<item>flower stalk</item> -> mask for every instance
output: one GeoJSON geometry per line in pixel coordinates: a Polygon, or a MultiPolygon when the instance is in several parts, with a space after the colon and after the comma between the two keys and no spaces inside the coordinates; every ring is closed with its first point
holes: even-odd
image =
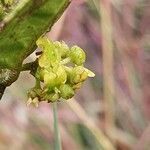
{"type": "Polygon", "coordinates": [[[62,150],[61,139],[59,128],[58,117],[57,106],[57,102],[56,102],[52,104],[53,108],[53,118],[54,122],[53,123],[55,136],[54,137],[54,150],[62,150]]]}

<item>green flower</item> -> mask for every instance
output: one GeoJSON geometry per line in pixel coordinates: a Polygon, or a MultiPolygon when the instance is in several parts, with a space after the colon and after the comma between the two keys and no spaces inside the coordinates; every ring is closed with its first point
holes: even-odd
{"type": "Polygon", "coordinates": [[[73,97],[75,93],[74,92],[74,91],[71,86],[67,84],[62,84],[64,85],[61,85],[59,89],[60,91],[60,96],[65,99],[69,99],[73,97]]]}
{"type": "Polygon", "coordinates": [[[38,107],[39,103],[39,101],[38,97],[36,97],[33,99],[29,98],[27,102],[27,106],[31,105],[32,104],[34,105],[32,106],[38,107]]]}
{"type": "Polygon", "coordinates": [[[39,66],[43,68],[49,68],[49,67],[57,65],[61,60],[61,56],[58,50],[53,43],[54,42],[49,41],[48,38],[42,38],[42,37],[38,39],[36,43],[38,47],[42,49],[43,51],[41,52],[43,52],[39,58],[39,66]]]}
{"type": "Polygon", "coordinates": [[[69,75],[69,79],[72,84],[76,84],[82,82],[88,77],[88,73],[85,71],[84,67],[80,66],[75,66],[77,67],[74,67],[69,75]]]}
{"type": "Polygon", "coordinates": [[[35,87],[31,89],[28,91],[28,97],[32,99],[34,99],[36,97],[40,97],[41,93],[42,93],[40,88],[37,88],[35,87]]]}
{"type": "Polygon", "coordinates": [[[71,61],[77,65],[82,65],[85,61],[86,57],[85,53],[81,48],[77,46],[73,46],[70,51],[69,55],[71,59],[71,61]]]}
{"type": "Polygon", "coordinates": [[[60,96],[59,93],[45,93],[45,95],[43,95],[43,99],[48,101],[49,102],[54,102],[58,100],[59,100],[60,96]]]}
{"type": "Polygon", "coordinates": [[[80,82],[78,83],[73,85],[73,87],[71,88],[75,89],[73,90],[80,89],[83,83],[84,82],[80,82]]]}
{"type": "Polygon", "coordinates": [[[65,70],[63,66],[61,65],[57,65],[59,66],[56,66],[53,68],[49,70],[46,70],[46,68],[43,72],[44,76],[44,82],[45,86],[49,88],[49,90],[51,90],[55,87],[60,86],[60,85],[65,83],[67,79],[67,75],[65,70]]]}
{"type": "Polygon", "coordinates": [[[56,85],[57,75],[51,71],[44,70],[44,86],[50,88],[48,89],[53,89],[56,85]]]}
{"type": "Polygon", "coordinates": [[[87,69],[82,66],[77,66],[73,68],[72,71],[69,72],[69,78],[68,78],[70,82],[70,83],[75,84],[85,81],[88,77],[93,77],[96,75],[94,73],[87,69]]]}
{"type": "Polygon", "coordinates": [[[58,85],[63,84],[66,82],[67,78],[67,74],[64,68],[65,67],[61,65],[57,65],[59,66],[55,66],[53,69],[53,72],[55,72],[57,76],[57,81],[56,82],[58,85]]]}
{"type": "Polygon", "coordinates": [[[36,107],[38,107],[40,100],[40,96],[42,92],[41,89],[35,87],[31,89],[28,93],[28,98],[27,105],[28,107],[31,103],[32,104],[36,107]]]}
{"type": "Polygon", "coordinates": [[[66,58],[69,52],[69,48],[67,44],[63,41],[61,42],[57,41],[52,43],[54,44],[54,45],[61,55],[62,58],[66,58]]]}
{"type": "Polygon", "coordinates": [[[44,101],[53,102],[59,101],[60,98],[67,99],[69,99],[73,97],[75,93],[75,90],[80,88],[85,80],[89,77],[93,77],[96,75],[95,74],[86,68],[83,67],[83,63],[84,63],[86,58],[85,54],[83,50],[77,46],[73,46],[69,51],[69,47],[63,42],[53,42],[48,40],[48,38],[42,37],[37,42],[38,47],[42,49],[42,53],[38,60],[39,65],[36,72],[35,76],[38,82],[36,82],[38,86],[36,86],[30,91],[29,96],[28,104],[32,103],[36,106],[38,106],[38,102],[40,101],[44,101]],[[74,65],[70,66],[69,66],[70,61],[74,65]],[[41,87],[40,82],[40,81],[44,83],[41,87]]]}

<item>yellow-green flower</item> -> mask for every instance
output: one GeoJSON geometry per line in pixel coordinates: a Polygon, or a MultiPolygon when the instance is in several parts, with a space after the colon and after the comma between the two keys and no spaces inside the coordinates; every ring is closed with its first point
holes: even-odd
{"type": "Polygon", "coordinates": [[[49,67],[57,65],[61,60],[61,56],[59,52],[58,51],[58,50],[53,43],[53,42],[48,40],[48,38],[39,38],[36,43],[38,43],[36,44],[40,47],[38,48],[41,48],[43,53],[41,55],[39,58],[39,66],[43,68],[49,68],[49,67]]]}
{"type": "Polygon", "coordinates": [[[73,88],[69,85],[68,84],[64,84],[62,85],[61,85],[59,89],[60,91],[60,96],[65,99],[69,99],[73,97],[75,93],[74,92],[73,88]]]}
{"type": "Polygon", "coordinates": [[[38,107],[38,101],[43,101],[54,102],[59,101],[60,98],[67,99],[69,99],[73,97],[75,93],[75,90],[79,89],[87,78],[89,77],[93,77],[96,75],[95,74],[86,68],[84,68],[83,63],[85,62],[86,56],[83,50],[77,46],[73,46],[70,50],[69,47],[63,42],[57,42],[59,41],[54,42],[50,41],[46,37],[42,37],[37,41],[37,45],[40,49],[41,47],[42,52],[41,56],[38,58],[38,62],[39,66],[38,65],[37,70],[35,76],[38,82],[37,81],[37,86],[34,87],[29,93],[29,99],[27,103],[29,104],[31,103],[38,107]],[[42,83],[39,82],[43,82],[43,85],[38,85],[42,83]]]}
{"type": "Polygon", "coordinates": [[[77,65],[81,65],[85,62],[86,58],[85,52],[79,47],[77,46],[73,46],[70,51],[69,55],[70,57],[72,62],[77,65]]]}
{"type": "Polygon", "coordinates": [[[68,57],[67,56],[69,52],[69,48],[67,44],[63,41],[61,42],[57,41],[53,43],[55,44],[54,45],[61,55],[62,58],[68,57]]]}
{"type": "Polygon", "coordinates": [[[44,98],[42,99],[49,102],[53,102],[58,101],[60,97],[59,93],[51,93],[47,92],[49,93],[45,93],[42,98],[44,98]]]}
{"type": "Polygon", "coordinates": [[[77,66],[73,68],[71,73],[69,79],[71,83],[76,84],[84,81],[88,76],[88,74],[85,70],[83,66],[77,66]]]}

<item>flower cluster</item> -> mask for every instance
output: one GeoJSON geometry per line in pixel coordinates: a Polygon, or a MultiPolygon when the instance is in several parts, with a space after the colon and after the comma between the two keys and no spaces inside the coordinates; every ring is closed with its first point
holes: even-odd
{"type": "Polygon", "coordinates": [[[32,103],[36,106],[38,106],[38,102],[41,101],[55,102],[60,100],[60,98],[67,99],[71,99],[74,95],[76,90],[80,88],[84,81],[89,77],[93,77],[96,75],[95,74],[83,66],[84,62],[85,62],[86,58],[85,52],[79,47],[78,46],[74,46],[70,48],[63,42],[53,42],[49,40],[45,37],[40,37],[37,42],[37,46],[42,50],[42,54],[39,56],[38,61],[38,67],[35,75],[36,81],[36,86],[32,89],[29,92],[29,99],[27,103],[28,104],[32,103]]]}

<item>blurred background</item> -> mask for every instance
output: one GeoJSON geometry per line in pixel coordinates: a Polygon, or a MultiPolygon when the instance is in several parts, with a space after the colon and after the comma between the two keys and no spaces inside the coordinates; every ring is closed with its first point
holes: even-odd
{"type": "MultiPolygon", "coordinates": [[[[71,46],[75,44],[83,48],[86,52],[87,56],[86,67],[92,70],[97,75],[93,78],[88,80],[84,85],[77,93],[74,99],[64,102],[60,102],[58,106],[59,124],[61,135],[63,150],[150,150],[150,41],[150,0],[73,0],[70,6],[57,23],[53,27],[51,31],[48,35],[50,39],[64,41],[71,46]]],[[[40,103],[39,108],[30,107],[26,107],[27,95],[27,91],[34,86],[34,78],[27,72],[22,72],[18,80],[7,89],[0,103],[0,150],[54,150],[54,144],[53,119],[52,109],[52,105],[44,102],[40,103]]],[[[28,58],[28,61],[35,59],[35,53],[28,58]]]]}

